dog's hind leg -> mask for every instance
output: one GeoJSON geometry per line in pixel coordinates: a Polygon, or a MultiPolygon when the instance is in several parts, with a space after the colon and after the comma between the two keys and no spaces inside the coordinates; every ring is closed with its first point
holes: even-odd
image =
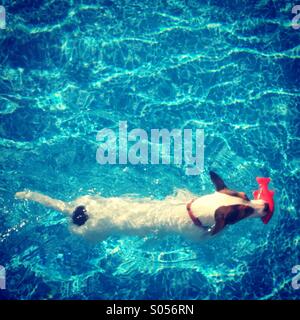
{"type": "Polygon", "coordinates": [[[73,207],[68,203],[64,202],[60,200],[54,199],[48,196],[41,194],[37,192],[27,191],[23,191],[21,192],[17,192],[15,195],[16,198],[21,199],[25,199],[33,201],[44,205],[57,211],[60,211],[68,215],[71,215],[73,211],[73,207]]]}

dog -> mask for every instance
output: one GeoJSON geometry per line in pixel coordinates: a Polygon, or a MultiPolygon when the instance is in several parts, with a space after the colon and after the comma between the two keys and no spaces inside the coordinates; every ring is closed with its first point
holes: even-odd
{"type": "Polygon", "coordinates": [[[15,196],[19,199],[25,199],[37,202],[65,214],[70,222],[70,230],[76,234],[80,235],[89,240],[97,242],[105,239],[112,235],[139,236],[157,235],[158,236],[176,234],[195,241],[211,238],[225,229],[227,225],[232,225],[246,218],[263,217],[269,212],[269,205],[262,200],[250,200],[244,192],[239,192],[229,189],[219,175],[210,170],[210,176],[215,188],[215,192],[199,197],[185,190],[180,190],[162,200],[157,200],[150,198],[139,198],[126,196],[105,198],[86,195],[71,202],[64,202],[36,192],[27,191],[17,192],[15,196]]]}

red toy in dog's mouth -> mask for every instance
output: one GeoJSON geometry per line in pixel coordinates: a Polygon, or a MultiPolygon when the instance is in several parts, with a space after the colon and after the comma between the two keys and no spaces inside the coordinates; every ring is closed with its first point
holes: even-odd
{"type": "Polygon", "coordinates": [[[269,205],[269,210],[267,214],[263,217],[261,219],[265,225],[266,224],[268,223],[272,217],[275,209],[274,204],[274,191],[268,189],[268,185],[271,180],[270,178],[262,177],[257,177],[256,180],[259,186],[259,189],[253,192],[254,199],[256,200],[260,199],[266,201],[269,205]]]}

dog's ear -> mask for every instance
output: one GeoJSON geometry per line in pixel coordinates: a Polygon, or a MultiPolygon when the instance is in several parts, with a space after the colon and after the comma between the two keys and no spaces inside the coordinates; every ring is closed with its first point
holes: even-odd
{"type": "Polygon", "coordinates": [[[211,180],[213,183],[216,189],[216,191],[221,191],[219,190],[227,189],[227,188],[223,180],[219,176],[219,175],[212,171],[209,172],[211,180]]]}

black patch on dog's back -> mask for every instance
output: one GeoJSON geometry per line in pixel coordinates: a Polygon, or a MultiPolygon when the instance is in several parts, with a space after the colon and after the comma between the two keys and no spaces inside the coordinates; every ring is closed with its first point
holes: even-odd
{"type": "Polygon", "coordinates": [[[85,223],[89,218],[88,214],[87,213],[86,208],[83,206],[77,206],[72,215],[72,220],[75,225],[81,226],[85,224],[85,223]]]}

